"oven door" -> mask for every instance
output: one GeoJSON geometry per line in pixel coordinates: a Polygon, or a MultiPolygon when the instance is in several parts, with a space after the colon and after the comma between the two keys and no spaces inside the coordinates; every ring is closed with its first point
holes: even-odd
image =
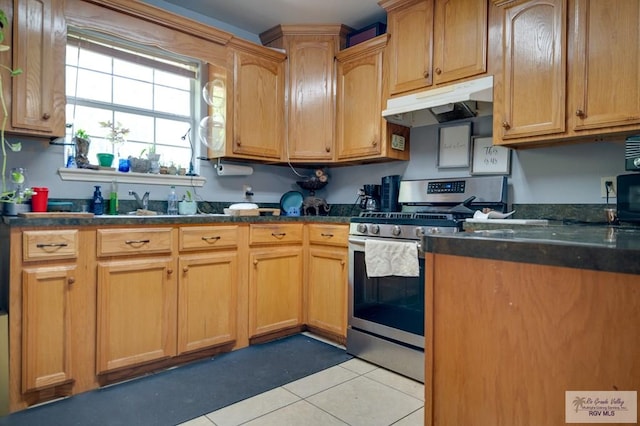
{"type": "Polygon", "coordinates": [[[419,348],[424,349],[425,303],[425,290],[424,253],[418,248],[420,273],[419,277],[408,277],[392,276],[371,278],[367,276],[365,262],[365,239],[370,237],[349,236],[349,268],[348,323],[349,327],[384,338],[419,348]]]}

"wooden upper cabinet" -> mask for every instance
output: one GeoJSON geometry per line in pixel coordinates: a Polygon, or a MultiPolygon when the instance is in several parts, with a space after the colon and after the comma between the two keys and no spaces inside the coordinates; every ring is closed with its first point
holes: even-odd
{"type": "Polygon", "coordinates": [[[506,140],[512,138],[559,133],[565,131],[566,61],[566,0],[533,0],[505,5],[503,11],[503,85],[497,84],[497,90],[501,90],[500,96],[496,96],[494,108],[494,135],[506,140]]]}
{"type": "Polygon", "coordinates": [[[433,78],[434,84],[441,84],[487,72],[488,5],[486,0],[435,0],[434,37],[433,78]]]}
{"type": "Polygon", "coordinates": [[[284,137],[285,68],[285,54],[233,38],[231,52],[233,59],[233,122],[232,151],[234,156],[240,158],[250,158],[266,160],[280,160],[284,137]]]}
{"type": "Polygon", "coordinates": [[[334,158],[335,100],[335,87],[336,75],[335,55],[345,44],[346,36],[350,29],[343,25],[279,25],[259,35],[264,45],[284,49],[288,56],[286,93],[287,105],[287,137],[284,158],[298,162],[307,162],[330,161],[334,158]]]}
{"type": "Polygon", "coordinates": [[[379,36],[374,39],[360,44],[340,52],[337,56],[338,68],[336,111],[337,115],[337,123],[336,134],[338,151],[337,159],[361,158],[369,156],[377,156],[381,155],[382,137],[382,88],[383,50],[386,40],[386,36],[379,36]]]}
{"type": "Polygon", "coordinates": [[[574,10],[576,27],[573,33],[573,51],[570,81],[573,83],[574,93],[569,113],[572,117],[573,129],[577,131],[614,126],[626,126],[640,123],[640,25],[640,3],[636,0],[617,0],[614,7],[608,2],[589,0],[575,0],[574,10]]]}
{"type": "MultiPolygon", "coordinates": [[[[66,40],[66,28],[63,10],[63,0],[14,0],[13,4],[12,59],[10,67],[15,70],[21,69],[22,73],[10,79],[12,92],[7,98],[10,102],[11,116],[10,125],[6,126],[8,132],[55,137],[65,135],[65,113],[64,64],[66,40]]],[[[0,4],[10,17],[12,3],[4,0],[0,4]]],[[[12,32],[5,28],[5,35],[12,32]]]]}
{"type": "Polygon", "coordinates": [[[387,22],[387,32],[390,36],[389,45],[387,49],[389,57],[389,90],[391,95],[426,87],[432,85],[432,55],[433,15],[434,9],[433,0],[386,0],[378,3],[388,11],[387,22]]]}

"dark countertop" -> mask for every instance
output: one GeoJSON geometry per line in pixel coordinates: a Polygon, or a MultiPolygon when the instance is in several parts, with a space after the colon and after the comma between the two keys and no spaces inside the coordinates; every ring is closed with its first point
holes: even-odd
{"type": "Polygon", "coordinates": [[[212,224],[235,223],[267,223],[271,222],[294,223],[298,222],[307,223],[333,223],[348,224],[350,217],[340,216],[237,216],[210,214],[200,214],[196,215],[171,216],[163,215],[149,216],[119,215],[115,216],[105,215],[96,216],[89,218],[29,218],[2,216],[3,224],[13,227],[45,227],[86,226],[126,226],[139,224],[150,225],[212,224]]]}
{"type": "Polygon", "coordinates": [[[604,271],[634,274],[640,274],[640,227],[607,226],[553,225],[551,226],[528,226],[474,230],[446,235],[425,236],[423,246],[427,252],[500,260],[604,271]]]}

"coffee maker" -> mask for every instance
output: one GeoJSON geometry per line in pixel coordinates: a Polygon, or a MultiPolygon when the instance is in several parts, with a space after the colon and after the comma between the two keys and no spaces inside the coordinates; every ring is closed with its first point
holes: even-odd
{"type": "Polygon", "coordinates": [[[380,211],[380,193],[381,185],[369,184],[363,186],[363,195],[360,202],[360,209],[367,211],[380,211]]]}

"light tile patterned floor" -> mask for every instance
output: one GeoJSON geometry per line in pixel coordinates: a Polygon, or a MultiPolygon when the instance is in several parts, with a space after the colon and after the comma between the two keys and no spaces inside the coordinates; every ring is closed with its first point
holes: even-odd
{"type": "Polygon", "coordinates": [[[233,426],[237,425],[284,426],[288,425],[323,426],[339,425],[364,426],[419,426],[423,425],[424,385],[358,359],[351,359],[349,361],[205,415],[182,424],[182,426],[233,426]]]}

